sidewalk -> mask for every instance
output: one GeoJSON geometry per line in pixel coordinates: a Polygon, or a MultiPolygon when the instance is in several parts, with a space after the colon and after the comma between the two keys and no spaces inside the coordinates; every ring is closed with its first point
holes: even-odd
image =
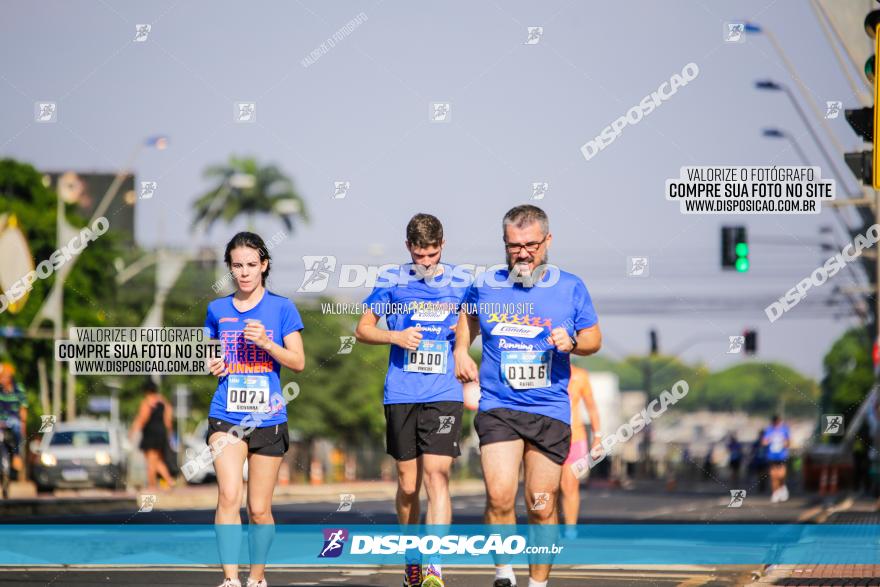
{"type": "MultiPolygon", "coordinates": [[[[783,585],[788,587],[809,586],[871,585],[880,586],[880,565],[851,564],[847,561],[841,561],[841,564],[831,564],[771,565],[763,570],[762,576],[748,586],[763,587],[770,585],[783,585]]],[[[862,498],[848,498],[838,505],[827,510],[816,520],[821,523],[859,526],[880,524],[880,512],[877,508],[877,500],[862,498]]]]}
{"type": "MultiPolygon", "coordinates": [[[[12,483],[10,500],[0,501],[0,515],[21,514],[39,515],[44,514],[105,512],[137,509],[142,495],[152,493],[144,489],[127,492],[97,489],[77,490],[57,490],[55,494],[37,495],[34,487],[28,483],[12,483]]],[[[392,481],[355,481],[346,483],[328,483],[319,485],[295,484],[275,486],[273,505],[330,502],[339,502],[341,494],[354,494],[356,501],[393,500],[396,494],[396,483],[392,481]]],[[[173,489],[161,489],[155,492],[163,510],[212,509],[217,506],[217,488],[216,484],[188,485],[180,478],[181,485],[173,489]]],[[[449,484],[453,499],[457,496],[483,495],[484,490],[483,480],[454,480],[449,484]]],[[[245,505],[246,492],[243,496],[243,508],[245,505]]]]}

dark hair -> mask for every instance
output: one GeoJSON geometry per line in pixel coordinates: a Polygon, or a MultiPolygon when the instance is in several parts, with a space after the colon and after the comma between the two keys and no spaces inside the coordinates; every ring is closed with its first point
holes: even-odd
{"type": "Polygon", "coordinates": [[[262,274],[262,285],[265,285],[268,276],[271,268],[271,258],[267,248],[263,240],[259,235],[249,232],[239,232],[227,243],[224,256],[224,260],[228,268],[231,269],[231,251],[236,248],[243,247],[247,247],[257,250],[259,254],[259,258],[261,263],[265,260],[270,261],[266,269],[262,274]]]}
{"type": "Polygon", "coordinates": [[[771,418],[771,422],[779,422],[781,419],[779,415],[777,414],[773,414],[771,418]]]}
{"type": "Polygon", "coordinates": [[[142,392],[145,394],[152,392],[158,392],[158,386],[151,379],[147,379],[142,386],[142,392]]]}
{"type": "Polygon", "coordinates": [[[409,222],[406,229],[406,239],[408,244],[414,247],[423,248],[434,246],[439,246],[443,241],[443,228],[441,222],[435,216],[424,213],[419,213],[412,217],[409,222]]]}
{"type": "Polygon", "coordinates": [[[549,232],[549,221],[547,215],[541,208],[531,205],[520,205],[509,210],[505,215],[502,222],[502,238],[506,237],[506,226],[513,225],[518,228],[522,228],[535,222],[540,224],[543,235],[546,236],[549,232]]]}

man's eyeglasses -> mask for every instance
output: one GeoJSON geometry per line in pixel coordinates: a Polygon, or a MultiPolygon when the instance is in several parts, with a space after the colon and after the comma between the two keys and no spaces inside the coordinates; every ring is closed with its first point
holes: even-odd
{"type": "Polygon", "coordinates": [[[547,235],[541,241],[522,244],[518,243],[509,243],[505,242],[505,248],[508,253],[513,254],[518,254],[523,248],[529,253],[533,253],[537,251],[543,243],[547,240],[547,235]]]}

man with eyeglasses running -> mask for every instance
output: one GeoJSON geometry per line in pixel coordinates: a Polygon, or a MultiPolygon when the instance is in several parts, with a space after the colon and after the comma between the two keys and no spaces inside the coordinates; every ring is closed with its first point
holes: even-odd
{"type": "MultiPolygon", "coordinates": [[[[552,242],[547,215],[538,207],[523,204],[508,211],[502,223],[507,265],[469,288],[459,319],[454,353],[456,376],[463,382],[478,381],[482,395],[474,425],[480,439],[482,466],[487,497],[485,520],[487,524],[516,524],[515,505],[520,464],[524,464],[525,494],[529,524],[547,525],[557,523],[559,490],[563,464],[570,450],[570,402],[567,388],[570,376],[570,354],[587,355],[597,352],[601,345],[601,335],[591,297],[581,278],[548,265],[548,250],[552,242]],[[467,350],[478,334],[482,334],[482,358],[479,370],[467,350]]],[[[551,565],[529,561],[529,587],[546,587],[551,565]]],[[[494,587],[510,587],[517,582],[511,565],[497,565],[494,587]]]]}

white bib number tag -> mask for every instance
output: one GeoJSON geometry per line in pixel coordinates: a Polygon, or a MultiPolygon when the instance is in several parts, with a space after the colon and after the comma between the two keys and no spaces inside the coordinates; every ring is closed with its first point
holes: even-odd
{"type": "Polygon", "coordinates": [[[404,371],[409,372],[429,373],[440,374],[446,373],[447,367],[447,360],[449,348],[449,342],[437,340],[421,340],[417,350],[405,350],[404,371]]]}
{"type": "Polygon", "coordinates": [[[268,413],[270,392],[268,375],[254,375],[232,374],[228,376],[227,393],[227,400],[226,411],[231,412],[245,412],[268,413]]]}
{"type": "Polygon", "coordinates": [[[549,387],[551,382],[550,375],[552,360],[552,353],[549,349],[545,351],[502,351],[501,362],[502,380],[513,389],[528,389],[549,387]]]}
{"type": "Polygon", "coordinates": [[[781,435],[775,435],[772,439],[770,443],[770,451],[776,453],[783,452],[781,451],[785,448],[784,439],[781,435]]]}

